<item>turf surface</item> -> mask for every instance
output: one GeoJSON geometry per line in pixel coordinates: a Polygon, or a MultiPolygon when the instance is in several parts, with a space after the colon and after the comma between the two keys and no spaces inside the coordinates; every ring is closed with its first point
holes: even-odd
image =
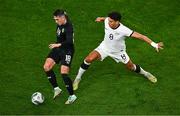
{"type": "Polygon", "coordinates": [[[97,114],[101,115],[124,114],[180,114],[180,73],[179,75],[180,65],[179,59],[180,47],[179,45],[180,41],[179,37],[180,27],[180,4],[179,0],[103,0],[46,0],[0,0],[0,76],[0,114],[73,114],[78,115],[97,114]],[[72,63],[71,78],[74,79],[78,69],[85,56],[92,50],[102,41],[104,33],[103,23],[94,23],[95,18],[99,16],[106,16],[108,12],[116,10],[121,12],[123,16],[122,22],[130,28],[146,35],[156,42],[163,41],[165,45],[165,49],[158,53],[150,46],[141,41],[130,39],[126,41],[128,54],[135,63],[139,64],[145,69],[157,76],[158,80],[158,84],[152,84],[141,76],[126,70],[122,64],[117,64],[110,58],[105,59],[104,62],[94,62],[91,67],[85,74],[79,88],[76,92],[78,99],[73,105],[64,105],[68,95],[58,71],[59,67],[54,68],[58,78],[58,82],[63,91],[62,96],[55,100],[52,100],[53,92],[51,87],[44,73],[42,68],[45,58],[49,51],[48,44],[55,41],[55,24],[52,18],[52,12],[58,8],[66,9],[74,24],[75,32],[75,38],[76,52],[72,63]],[[35,91],[39,91],[43,93],[45,97],[45,103],[39,106],[34,106],[31,102],[31,96],[35,91]]]}

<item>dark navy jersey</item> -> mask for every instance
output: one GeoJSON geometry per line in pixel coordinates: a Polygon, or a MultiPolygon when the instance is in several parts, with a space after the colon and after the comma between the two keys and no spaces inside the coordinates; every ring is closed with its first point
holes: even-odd
{"type": "Polygon", "coordinates": [[[74,45],[73,30],[73,25],[72,24],[68,19],[65,25],[59,25],[61,26],[57,25],[56,32],[57,38],[57,42],[55,43],[61,43],[60,49],[61,48],[65,48],[66,49],[71,48],[69,49],[74,49],[74,45]]]}

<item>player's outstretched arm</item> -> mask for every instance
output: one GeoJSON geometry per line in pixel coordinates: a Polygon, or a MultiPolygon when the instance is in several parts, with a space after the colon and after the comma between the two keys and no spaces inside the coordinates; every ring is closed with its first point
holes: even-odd
{"type": "Polygon", "coordinates": [[[103,22],[104,21],[106,17],[97,17],[95,21],[98,22],[103,22]]]}
{"type": "Polygon", "coordinates": [[[146,36],[141,34],[137,32],[134,32],[131,36],[131,37],[136,38],[142,40],[146,42],[156,49],[157,52],[159,52],[159,49],[163,49],[163,45],[164,47],[163,42],[154,43],[156,42],[154,42],[146,36]]]}
{"type": "Polygon", "coordinates": [[[49,44],[49,48],[52,49],[58,47],[62,46],[61,45],[61,43],[52,43],[54,44],[49,44]]]}

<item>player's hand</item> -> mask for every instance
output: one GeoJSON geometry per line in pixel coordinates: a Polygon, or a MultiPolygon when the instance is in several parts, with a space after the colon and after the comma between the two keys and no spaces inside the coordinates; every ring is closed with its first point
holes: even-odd
{"type": "Polygon", "coordinates": [[[161,48],[162,50],[164,45],[163,42],[156,43],[152,42],[151,45],[152,46],[156,49],[156,50],[158,53],[161,48]]]}
{"type": "Polygon", "coordinates": [[[104,21],[104,17],[97,17],[95,21],[95,22],[99,22],[104,21]]]}
{"type": "Polygon", "coordinates": [[[49,47],[51,49],[58,47],[60,47],[62,45],[58,43],[59,44],[50,44],[49,47]]]}
{"type": "Polygon", "coordinates": [[[159,49],[163,49],[164,45],[163,42],[156,43],[158,44],[158,49],[156,49],[158,53],[159,51],[159,49]]]}

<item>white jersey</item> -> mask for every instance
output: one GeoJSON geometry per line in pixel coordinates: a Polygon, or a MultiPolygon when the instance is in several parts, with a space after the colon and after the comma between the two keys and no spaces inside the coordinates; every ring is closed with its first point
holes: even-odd
{"type": "Polygon", "coordinates": [[[128,36],[132,36],[130,35],[134,32],[132,30],[125,26],[121,23],[120,22],[120,26],[116,29],[113,29],[109,27],[108,20],[108,18],[106,18],[104,22],[105,22],[105,32],[104,39],[101,44],[103,47],[104,45],[104,49],[109,52],[119,52],[123,50],[125,51],[126,50],[125,39],[128,36]]]}

